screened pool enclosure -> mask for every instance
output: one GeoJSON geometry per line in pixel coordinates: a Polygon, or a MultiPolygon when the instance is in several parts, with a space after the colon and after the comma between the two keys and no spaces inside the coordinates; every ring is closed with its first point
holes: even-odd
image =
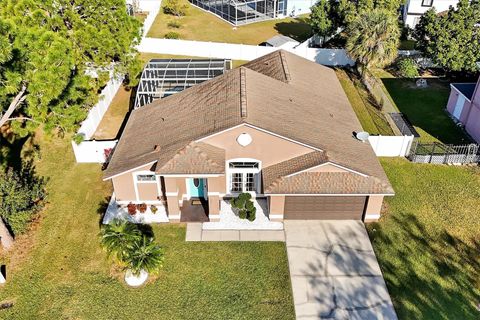
{"type": "Polygon", "coordinates": [[[152,59],[146,65],[142,73],[137,90],[135,104],[134,108],[136,109],[153,102],[154,100],[162,98],[184,90],[194,85],[205,81],[222,74],[227,70],[231,68],[231,60],[219,59],[206,59],[202,60],[192,59],[152,59]]]}
{"type": "Polygon", "coordinates": [[[194,5],[211,12],[225,20],[236,26],[249,23],[272,19],[286,14],[285,0],[189,0],[194,5]]]}

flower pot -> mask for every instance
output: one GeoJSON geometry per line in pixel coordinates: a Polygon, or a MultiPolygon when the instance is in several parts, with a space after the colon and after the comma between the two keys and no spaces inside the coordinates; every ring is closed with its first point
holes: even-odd
{"type": "Polygon", "coordinates": [[[142,270],[138,276],[133,274],[131,270],[127,270],[125,276],[125,281],[128,285],[132,287],[136,287],[140,286],[145,283],[145,282],[148,278],[148,272],[144,270],[142,270]]]}

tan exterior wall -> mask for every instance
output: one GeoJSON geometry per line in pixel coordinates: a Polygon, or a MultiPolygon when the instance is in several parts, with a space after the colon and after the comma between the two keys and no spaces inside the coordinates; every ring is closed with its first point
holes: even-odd
{"type": "Polygon", "coordinates": [[[383,203],[384,196],[374,195],[373,195],[369,197],[365,213],[365,219],[363,219],[367,222],[377,221],[379,219],[383,203]]]}
{"type": "Polygon", "coordinates": [[[285,196],[269,196],[268,198],[269,208],[269,212],[270,220],[283,220],[284,210],[285,200],[285,196]]]}
{"type": "Polygon", "coordinates": [[[262,161],[262,166],[265,167],[293,158],[312,151],[312,149],[267,133],[246,126],[242,126],[208,138],[203,141],[226,150],[226,160],[237,158],[252,158],[262,161]],[[247,133],[251,135],[253,141],[248,145],[243,147],[237,143],[236,138],[243,133],[247,133]]]}
{"type": "MultiPolygon", "coordinates": [[[[149,171],[152,165],[148,165],[138,169],[134,171],[127,172],[113,178],[112,177],[112,182],[114,189],[115,194],[117,201],[130,201],[134,202],[137,201],[136,196],[134,184],[134,173],[140,171],[149,171]]],[[[156,196],[155,196],[153,200],[156,200],[156,196]]],[[[146,198],[141,200],[147,200],[146,198]]],[[[157,184],[152,184],[155,186],[157,184]]]]}
{"type": "Polygon", "coordinates": [[[223,176],[215,177],[208,177],[207,180],[207,190],[209,193],[214,192],[216,192],[224,194],[226,191],[226,182],[224,174],[223,176]]]}
{"type": "Polygon", "coordinates": [[[159,197],[157,185],[156,183],[137,183],[137,188],[139,197],[139,201],[159,201],[158,198],[159,197]]]}
{"type": "Polygon", "coordinates": [[[220,200],[219,196],[209,196],[208,199],[208,212],[210,220],[210,221],[214,221],[219,219],[220,207],[220,200]]]}
{"type": "Polygon", "coordinates": [[[180,214],[179,201],[181,196],[179,193],[178,181],[181,178],[174,178],[164,177],[165,187],[165,192],[167,200],[167,213],[170,220],[180,220],[180,214]]]}

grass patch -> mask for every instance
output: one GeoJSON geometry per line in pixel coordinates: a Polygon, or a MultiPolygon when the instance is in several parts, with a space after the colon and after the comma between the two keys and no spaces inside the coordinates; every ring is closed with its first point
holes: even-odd
{"type": "Polygon", "coordinates": [[[480,168],[419,164],[413,164],[404,159],[380,159],[396,192],[395,197],[386,197],[387,212],[379,222],[368,225],[368,231],[398,315],[400,319],[478,319],[479,313],[475,307],[480,301],[480,244],[478,210],[480,203],[480,168]]]}
{"type": "Polygon", "coordinates": [[[178,17],[166,14],[161,10],[157,16],[153,24],[148,33],[149,37],[163,38],[168,32],[174,30],[179,33],[181,39],[190,40],[248,44],[253,45],[257,45],[278,34],[282,34],[293,38],[298,41],[303,41],[309,38],[311,34],[311,29],[308,23],[308,17],[304,16],[293,18],[277,19],[250,24],[234,28],[232,25],[212,14],[202,10],[192,5],[186,0],[180,0],[180,4],[186,4],[188,8],[186,16],[178,17]],[[181,26],[174,29],[167,26],[173,22],[181,26]]]}
{"type": "Polygon", "coordinates": [[[0,311],[0,319],[136,319],[141,311],[141,317],[147,319],[293,319],[294,315],[285,245],[281,243],[185,243],[185,226],[177,224],[154,226],[155,238],[165,249],[165,264],[158,276],[141,289],[128,289],[122,282],[123,273],[114,267],[100,247],[98,236],[100,213],[104,211],[107,198],[112,192],[110,184],[101,180],[100,164],[75,164],[69,139],[41,139],[40,144],[42,158],[35,162],[39,173],[48,177],[49,203],[42,214],[42,218],[28,235],[20,238],[10,256],[3,256],[1,261],[8,262],[8,284],[0,290],[0,301],[14,301],[14,307],[0,311]]]}
{"type": "Polygon", "coordinates": [[[448,82],[433,78],[427,79],[428,84],[428,88],[417,88],[413,79],[404,79],[396,78],[389,74],[384,72],[380,74],[383,83],[386,89],[400,111],[405,114],[420,134],[420,141],[425,142],[439,141],[449,144],[459,144],[470,143],[471,139],[452,121],[445,110],[450,92],[450,90],[448,82]]]}
{"type": "Polygon", "coordinates": [[[340,82],[364,130],[371,134],[388,135],[393,135],[393,132],[383,114],[375,106],[372,102],[372,99],[364,86],[358,78],[353,74],[343,69],[337,69],[335,71],[340,82]]]}

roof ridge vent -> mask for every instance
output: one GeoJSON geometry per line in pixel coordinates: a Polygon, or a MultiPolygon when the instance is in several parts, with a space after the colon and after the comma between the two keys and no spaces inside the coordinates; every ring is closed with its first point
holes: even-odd
{"type": "Polygon", "coordinates": [[[240,67],[240,106],[241,118],[246,118],[247,116],[247,106],[246,85],[246,68],[244,67],[240,67]]]}

